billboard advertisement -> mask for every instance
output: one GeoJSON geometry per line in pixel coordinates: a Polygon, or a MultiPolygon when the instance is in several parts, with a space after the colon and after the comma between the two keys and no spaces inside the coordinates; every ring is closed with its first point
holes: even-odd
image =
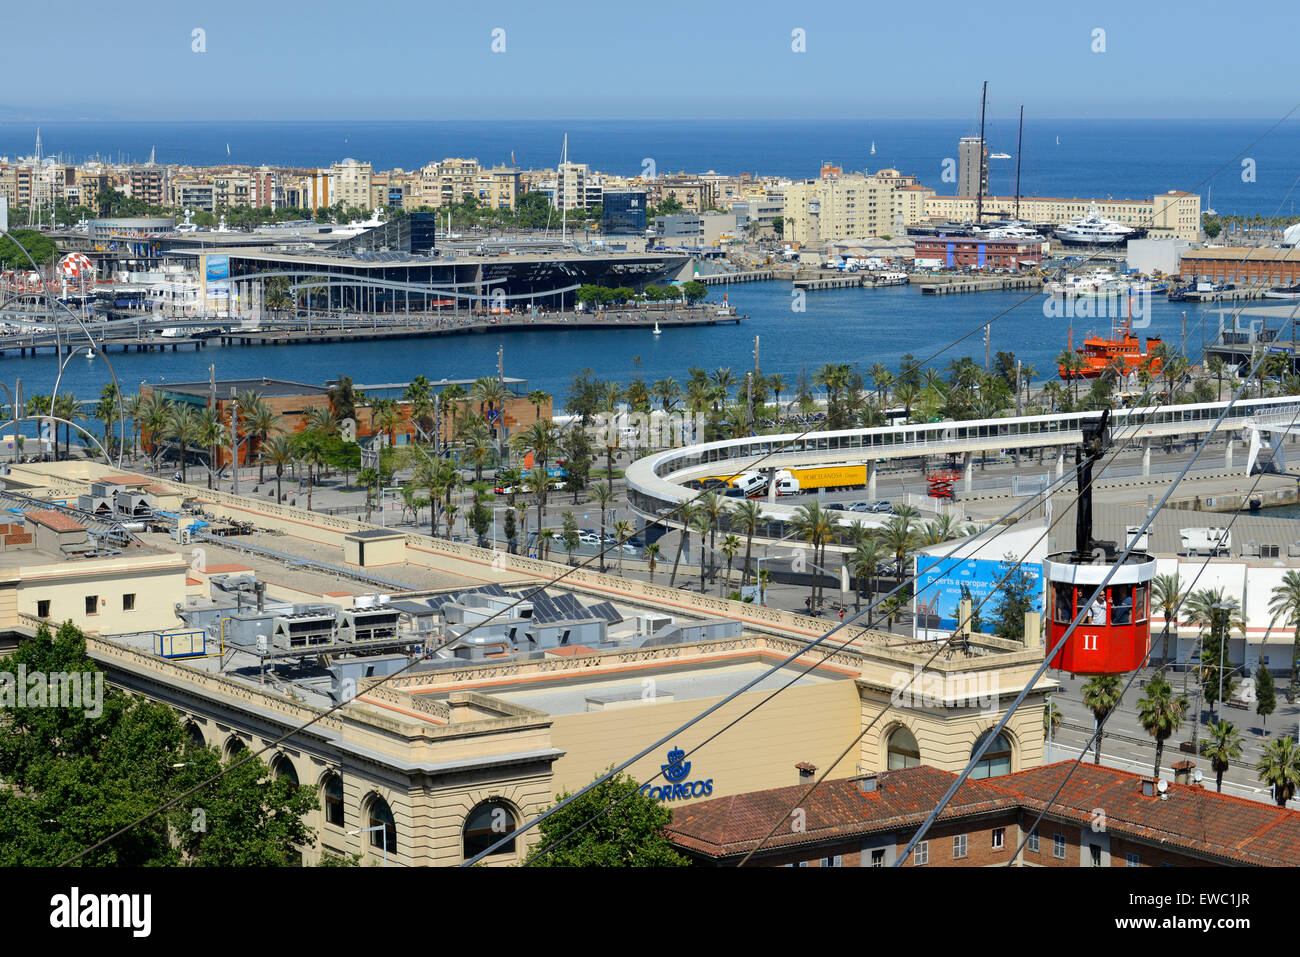
{"type": "Polygon", "coordinates": [[[210,282],[217,280],[229,279],[229,255],[209,255],[206,260],[206,279],[210,282]]]}
{"type": "MultiPolygon", "coordinates": [[[[983,624],[992,621],[1001,602],[1000,596],[992,593],[998,590],[998,583],[1007,575],[1012,563],[1004,560],[973,558],[943,558],[919,554],[916,558],[915,637],[919,639],[945,639],[957,628],[960,603],[964,590],[968,590],[979,619],[983,624]]],[[[1025,561],[1021,566],[1033,582],[1034,610],[1042,612],[1044,588],[1041,562],[1025,561]]]]}

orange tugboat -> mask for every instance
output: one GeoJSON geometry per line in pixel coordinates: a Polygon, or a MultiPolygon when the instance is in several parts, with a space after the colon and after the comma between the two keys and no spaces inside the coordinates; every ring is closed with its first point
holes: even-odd
{"type": "MultiPolygon", "coordinates": [[[[1112,329],[1112,337],[1108,338],[1094,334],[1085,339],[1082,348],[1075,351],[1084,362],[1078,370],[1070,370],[1064,365],[1058,366],[1060,378],[1068,380],[1072,378],[1096,379],[1121,362],[1126,375],[1146,366],[1153,375],[1159,373],[1162,363],[1161,357],[1150,355],[1153,348],[1162,345],[1159,337],[1149,337],[1146,341],[1147,352],[1143,353],[1141,340],[1132,334],[1130,317],[1126,316],[1123,322],[1112,329]]],[[[1073,350],[1071,329],[1067,348],[1073,350]]]]}

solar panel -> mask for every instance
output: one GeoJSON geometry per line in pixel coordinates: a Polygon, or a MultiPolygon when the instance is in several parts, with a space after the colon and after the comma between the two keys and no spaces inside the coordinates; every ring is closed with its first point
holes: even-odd
{"type": "Polygon", "coordinates": [[[611,602],[604,601],[590,607],[588,611],[592,616],[602,618],[612,624],[617,624],[623,621],[624,619],[611,602]]]}
{"type": "Polygon", "coordinates": [[[566,592],[558,594],[555,598],[555,603],[562,609],[569,613],[571,617],[577,618],[586,617],[586,609],[578,599],[572,594],[566,592]]]}

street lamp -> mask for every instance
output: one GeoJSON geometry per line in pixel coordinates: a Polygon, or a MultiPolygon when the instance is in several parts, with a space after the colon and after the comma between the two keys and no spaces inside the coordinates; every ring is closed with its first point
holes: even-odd
{"type": "Polygon", "coordinates": [[[1223,696],[1224,659],[1229,632],[1230,614],[1235,607],[1225,602],[1217,602],[1212,607],[1214,611],[1224,613],[1223,630],[1219,637],[1220,645],[1219,687],[1217,699],[1215,703],[1216,718],[1221,718],[1221,712],[1223,696]]]}
{"type": "Polygon", "coordinates": [[[387,855],[386,824],[382,823],[381,824],[347,832],[350,836],[355,836],[363,833],[379,831],[384,831],[382,840],[383,850],[383,866],[387,867],[387,855]]]}

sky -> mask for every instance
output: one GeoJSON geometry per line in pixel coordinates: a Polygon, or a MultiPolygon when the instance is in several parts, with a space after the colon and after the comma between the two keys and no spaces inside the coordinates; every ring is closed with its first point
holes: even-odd
{"type": "Polygon", "coordinates": [[[5,59],[11,81],[0,96],[0,120],[404,119],[965,118],[984,79],[1008,101],[989,108],[1009,116],[1022,101],[1030,115],[1064,118],[1277,118],[1296,105],[1294,0],[1257,0],[1245,6],[1213,0],[1163,3],[1101,1],[1084,4],[1014,0],[991,4],[937,0],[923,4],[846,2],[814,4],[752,0],[449,3],[444,0],[388,0],[372,5],[337,0],[188,2],[136,0],[127,5],[68,0],[53,13],[45,4],[12,5],[5,14],[5,59]]]}

